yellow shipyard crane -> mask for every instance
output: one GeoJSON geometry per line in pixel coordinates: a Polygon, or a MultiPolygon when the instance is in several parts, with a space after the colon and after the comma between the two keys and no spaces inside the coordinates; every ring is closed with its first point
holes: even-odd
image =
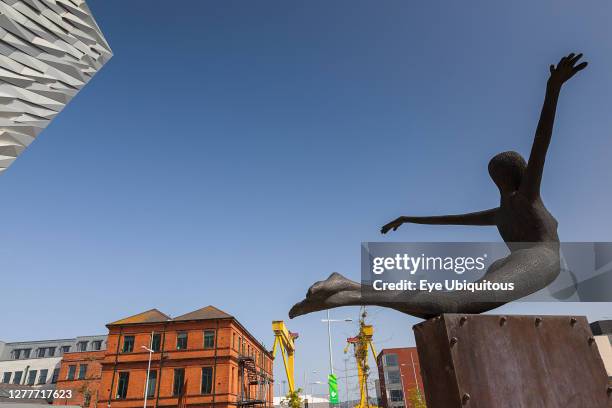
{"type": "Polygon", "coordinates": [[[365,308],[362,308],[359,323],[359,331],[358,335],[347,339],[347,344],[344,350],[345,355],[352,344],[353,348],[353,353],[357,364],[358,376],[360,391],[360,399],[359,404],[354,408],[371,408],[375,406],[369,405],[369,396],[367,383],[369,374],[369,367],[368,362],[369,352],[371,351],[376,362],[376,352],[372,341],[373,333],[373,326],[365,323],[365,319],[367,315],[365,308]]]}
{"type": "Polygon", "coordinates": [[[288,384],[289,388],[289,393],[292,394],[295,392],[294,367],[295,340],[299,337],[298,333],[291,333],[286,327],[283,321],[272,321],[272,327],[275,337],[272,353],[273,357],[276,355],[277,345],[280,350],[282,356],[288,384]]]}

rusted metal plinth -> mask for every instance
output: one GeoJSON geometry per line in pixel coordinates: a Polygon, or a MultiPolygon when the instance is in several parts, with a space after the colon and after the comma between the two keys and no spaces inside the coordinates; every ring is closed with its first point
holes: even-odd
{"type": "Polygon", "coordinates": [[[588,323],[585,317],[558,316],[506,316],[446,314],[413,326],[415,335],[428,408],[557,408],[561,407],[584,408],[612,408],[612,390],[608,388],[608,378],[588,323]]]}

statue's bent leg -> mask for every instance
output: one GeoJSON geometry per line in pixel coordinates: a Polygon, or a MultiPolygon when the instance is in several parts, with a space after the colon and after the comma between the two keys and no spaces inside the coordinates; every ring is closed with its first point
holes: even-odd
{"type": "Polygon", "coordinates": [[[557,278],[560,270],[560,260],[558,248],[554,245],[540,244],[514,251],[507,257],[495,262],[480,281],[486,280],[492,283],[514,283],[514,291],[484,292],[455,291],[449,292],[407,292],[397,295],[386,292],[369,292],[364,298],[361,285],[336,273],[331,275],[327,280],[315,283],[309,290],[305,299],[292,307],[289,314],[291,318],[312,312],[344,306],[369,305],[388,307],[417,317],[428,318],[444,313],[481,313],[495,308],[533,293],[545,287],[557,278]]]}
{"type": "Polygon", "coordinates": [[[507,284],[513,283],[515,289],[511,291],[481,291],[419,292],[412,296],[406,297],[405,302],[399,301],[387,306],[406,313],[425,318],[433,317],[443,313],[469,313],[473,314],[482,313],[494,309],[512,301],[517,300],[540,290],[544,288],[555,280],[560,271],[560,258],[558,249],[553,245],[542,244],[514,251],[507,257],[495,262],[479,282],[488,281],[492,283],[507,284]]]}

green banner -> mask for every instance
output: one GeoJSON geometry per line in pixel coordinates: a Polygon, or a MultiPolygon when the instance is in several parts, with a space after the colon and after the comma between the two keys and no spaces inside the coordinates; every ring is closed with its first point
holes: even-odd
{"type": "Polygon", "coordinates": [[[339,402],[338,391],[337,378],[335,374],[330,374],[329,376],[328,374],[329,394],[329,398],[330,404],[338,404],[339,402]]]}

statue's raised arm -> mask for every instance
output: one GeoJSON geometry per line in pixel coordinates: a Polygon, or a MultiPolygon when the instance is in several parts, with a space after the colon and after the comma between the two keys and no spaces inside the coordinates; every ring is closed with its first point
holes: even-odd
{"type": "Polygon", "coordinates": [[[587,61],[576,65],[583,55],[571,53],[560,60],[556,67],[550,64],[550,76],[547,82],[545,98],[536,132],[534,141],[529,158],[525,176],[521,184],[520,189],[521,193],[532,199],[539,197],[540,193],[540,188],[546,155],[551,140],[558,99],[562,85],[571,78],[578,72],[587,67],[587,61]]]}

